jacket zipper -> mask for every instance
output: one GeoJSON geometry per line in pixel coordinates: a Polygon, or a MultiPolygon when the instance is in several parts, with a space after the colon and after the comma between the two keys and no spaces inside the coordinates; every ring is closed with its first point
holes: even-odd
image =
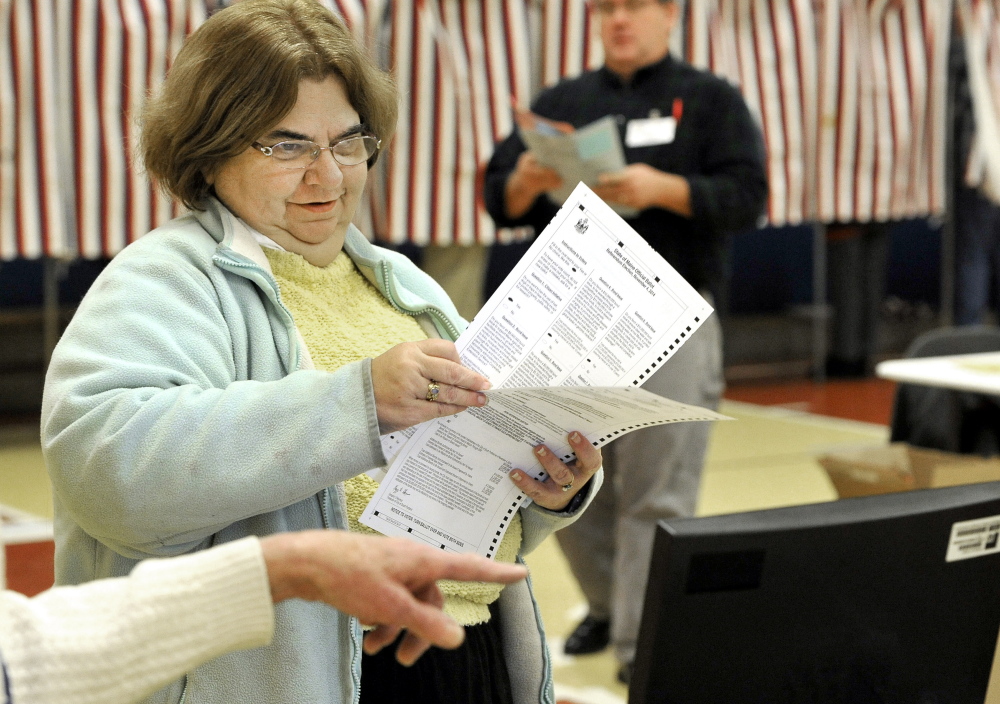
{"type": "MultiPolygon", "coordinates": [[[[358,631],[360,627],[358,620],[354,617],[348,615],[352,646],[351,675],[355,685],[354,700],[354,704],[358,704],[360,700],[360,676],[356,680],[354,673],[359,670],[359,660],[362,650],[362,646],[358,638],[358,631]]],[[[322,517],[324,528],[330,530],[334,529],[331,522],[327,506],[328,502],[332,501],[330,489],[325,487],[319,496],[322,517]]]]}
{"type": "Polygon", "coordinates": [[[385,261],[379,263],[379,268],[383,287],[387,296],[395,308],[403,313],[412,317],[416,317],[422,314],[426,314],[434,319],[443,327],[447,330],[452,340],[456,340],[460,333],[448,318],[438,311],[435,307],[427,306],[420,310],[412,310],[404,309],[396,300],[391,288],[388,267],[385,261]]]}
{"type": "MultiPolygon", "coordinates": [[[[295,334],[296,329],[293,317],[283,303],[278,300],[278,291],[277,282],[273,281],[267,281],[269,290],[274,294],[272,302],[282,314],[289,342],[289,373],[298,369],[301,360],[298,351],[298,340],[295,334]]],[[[254,263],[243,262],[226,255],[216,253],[213,257],[222,268],[235,269],[243,269],[267,277],[267,272],[254,263]]],[[[243,277],[250,280],[260,289],[264,289],[260,282],[251,277],[243,277]]]]}

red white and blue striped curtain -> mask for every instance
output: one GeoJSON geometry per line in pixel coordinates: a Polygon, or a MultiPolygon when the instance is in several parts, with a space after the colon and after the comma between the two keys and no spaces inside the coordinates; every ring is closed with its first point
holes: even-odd
{"type": "Polygon", "coordinates": [[[326,7],[341,17],[359,42],[373,49],[377,40],[377,36],[382,25],[384,14],[391,0],[318,0],[326,7]]]}
{"type": "Polygon", "coordinates": [[[880,221],[941,214],[945,207],[947,67],[953,4],[945,0],[824,0],[817,11],[820,26],[819,123],[816,185],[818,198],[817,219],[824,221],[880,221]]]}
{"type": "Polygon", "coordinates": [[[1000,0],[957,0],[957,15],[964,39],[966,59],[976,127],[975,138],[965,168],[965,181],[968,186],[978,188],[994,202],[1000,203],[1000,0]]]}
{"type": "Polygon", "coordinates": [[[492,243],[498,233],[481,204],[479,178],[495,144],[512,130],[512,99],[525,104],[530,100],[530,50],[525,0],[394,0],[390,8],[391,68],[401,89],[401,109],[396,136],[388,153],[384,189],[373,196],[385,204],[377,226],[380,239],[396,243],[408,241],[421,245],[492,243]]]}
{"type": "Polygon", "coordinates": [[[388,156],[388,172],[371,189],[376,200],[376,227],[380,240],[440,245],[503,242],[522,237],[524,232],[496,228],[482,206],[479,179],[496,143],[512,131],[512,104],[527,107],[540,88],[600,65],[604,59],[587,0],[393,0],[390,7],[391,67],[404,94],[398,132],[388,156]]]}
{"type": "Polygon", "coordinates": [[[773,225],[795,224],[805,221],[881,221],[939,214],[944,211],[946,128],[947,60],[950,37],[951,3],[947,0],[700,0],[690,3],[685,18],[685,57],[693,64],[721,74],[737,84],[762,127],[766,143],[771,191],[767,217],[773,225]]]}
{"type": "Polygon", "coordinates": [[[817,49],[816,25],[812,0],[702,0],[690,3],[684,19],[684,57],[691,64],[725,77],[740,88],[749,107],[761,126],[767,150],[767,166],[771,192],[767,216],[772,225],[798,224],[809,219],[816,210],[811,198],[814,193],[810,160],[815,153],[817,49]]]}
{"type": "Polygon", "coordinates": [[[536,69],[533,73],[533,88],[548,87],[562,79],[574,77],[585,71],[595,69],[603,64],[603,51],[600,40],[598,18],[594,17],[586,0],[534,0],[531,4],[532,10],[533,46],[537,47],[535,62],[536,69]]]}
{"type": "Polygon", "coordinates": [[[127,244],[174,215],[176,208],[133,166],[132,157],[137,144],[136,118],[146,94],[158,86],[183,40],[207,15],[205,0],[0,0],[0,94],[2,157],[0,164],[0,259],[77,256],[91,258],[113,256],[127,244]]]}
{"type": "MultiPolygon", "coordinates": [[[[772,192],[768,215],[774,225],[807,221],[880,220],[938,214],[944,209],[945,100],[952,0],[688,0],[673,48],[691,62],[736,82],[761,123],[767,144],[772,192]]],[[[177,212],[130,164],[137,137],[134,119],[145,94],[158,85],[184,37],[200,23],[218,0],[0,0],[0,259],[47,256],[109,256],[177,212]]],[[[597,26],[584,0],[321,0],[345,18],[352,29],[395,74],[403,97],[397,136],[372,177],[364,230],[391,242],[482,244],[513,236],[507,230],[497,233],[481,206],[478,179],[495,143],[510,132],[512,99],[526,106],[539,88],[602,63],[597,26]]],[[[973,26],[988,34],[986,58],[995,57],[996,0],[960,0],[973,26]]]]}
{"type": "Polygon", "coordinates": [[[57,89],[56,37],[52,33],[57,12],[57,2],[45,0],[0,0],[0,261],[19,257],[64,256],[69,252],[68,225],[63,207],[66,145],[70,136],[59,132],[63,125],[59,115],[59,93],[57,89]]]}
{"type": "MultiPolygon", "coordinates": [[[[692,64],[726,77],[742,90],[751,109],[762,125],[768,152],[768,167],[772,188],[768,217],[772,225],[799,224],[816,211],[810,204],[809,157],[815,153],[817,44],[812,0],[691,0],[683,5],[683,18],[671,42],[672,51],[692,64]]],[[[536,84],[544,87],[602,65],[603,57],[599,34],[599,19],[592,16],[585,0],[537,0],[533,5],[538,50],[536,84]]]]}
{"type": "MultiPolygon", "coordinates": [[[[815,219],[823,222],[885,220],[940,214],[944,210],[947,55],[950,38],[951,0],[689,0],[683,4],[683,20],[671,48],[694,65],[725,77],[738,86],[761,125],[767,149],[771,193],[767,216],[771,225],[797,224],[815,219]]],[[[533,3],[537,41],[535,85],[546,86],[601,64],[602,60],[597,24],[583,0],[545,0],[533,3]]]]}
{"type": "Polygon", "coordinates": [[[62,0],[58,26],[66,39],[61,64],[67,68],[59,87],[69,99],[66,108],[70,118],[74,176],[73,206],[79,256],[86,258],[113,256],[131,242],[177,214],[177,207],[151,184],[134,162],[139,136],[137,119],[146,95],[158,87],[185,38],[206,18],[205,0],[62,0]]]}

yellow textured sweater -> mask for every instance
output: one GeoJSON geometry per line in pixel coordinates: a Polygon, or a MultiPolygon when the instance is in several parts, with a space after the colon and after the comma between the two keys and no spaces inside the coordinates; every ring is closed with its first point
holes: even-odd
{"type": "MultiPolygon", "coordinates": [[[[358,270],[347,254],[341,254],[326,268],[314,267],[298,254],[265,248],[265,252],[279,287],[281,299],[291,312],[307,346],[316,368],[330,371],[352,362],[379,355],[399,343],[426,339],[427,335],[414,318],[396,310],[358,270]]],[[[488,605],[499,597],[502,584],[441,581],[439,585],[445,597],[445,611],[463,625],[472,625],[489,620],[488,605]]],[[[379,485],[363,473],[344,482],[350,531],[365,533],[377,532],[361,524],[358,519],[379,485]]],[[[498,549],[495,560],[514,562],[521,542],[520,515],[515,515],[498,549]]]]}

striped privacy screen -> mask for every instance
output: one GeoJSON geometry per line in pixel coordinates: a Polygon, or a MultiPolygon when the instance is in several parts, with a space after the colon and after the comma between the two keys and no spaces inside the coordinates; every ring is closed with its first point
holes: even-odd
{"type": "Polygon", "coordinates": [[[204,20],[207,5],[201,0],[0,0],[0,259],[47,256],[92,258],[111,255],[175,213],[169,201],[154,191],[130,162],[137,135],[134,118],[146,92],[158,86],[185,36],[204,20]]]}
{"type": "MultiPolygon", "coordinates": [[[[978,28],[984,90],[998,97],[995,0],[686,0],[673,48],[694,65],[712,70],[739,86],[764,130],[772,193],[767,215],[771,224],[895,219],[939,214],[944,210],[947,59],[954,3],[969,7],[967,26],[978,28]]],[[[144,95],[159,84],[182,41],[212,10],[211,0],[0,0],[0,257],[107,257],[177,212],[130,163],[137,136],[134,120],[144,95]]],[[[398,133],[371,176],[368,197],[356,218],[363,231],[386,241],[425,244],[486,244],[519,236],[511,231],[497,232],[480,204],[479,179],[495,143],[512,130],[512,101],[526,106],[540,88],[602,63],[598,27],[584,0],[321,0],[344,17],[354,33],[396,77],[402,93],[398,133]]]]}

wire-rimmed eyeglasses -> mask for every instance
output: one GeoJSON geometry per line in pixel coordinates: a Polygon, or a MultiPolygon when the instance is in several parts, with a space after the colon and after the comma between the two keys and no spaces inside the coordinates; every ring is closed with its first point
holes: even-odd
{"type": "Polygon", "coordinates": [[[340,139],[325,147],[308,140],[286,140],[270,146],[265,146],[256,141],[251,145],[265,155],[274,159],[282,168],[293,169],[305,169],[315,162],[323,150],[329,150],[336,161],[340,164],[346,166],[358,165],[369,160],[380,148],[381,141],[372,135],[364,134],[355,134],[340,139]]]}

